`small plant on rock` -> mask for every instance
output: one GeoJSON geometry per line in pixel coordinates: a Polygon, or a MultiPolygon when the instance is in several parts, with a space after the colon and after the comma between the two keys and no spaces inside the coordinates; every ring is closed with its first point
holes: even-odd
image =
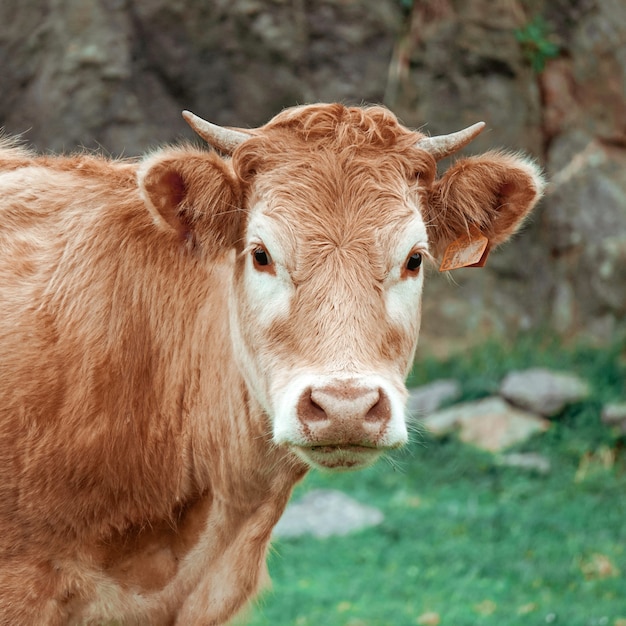
{"type": "Polygon", "coordinates": [[[540,73],[544,70],[546,61],[559,55],[560,49],[551,30],[549,25],[543,17],[536,15],[527,23],[515,31],[515,37],[520,44],[526,58],[535,72],[540,73]]]}

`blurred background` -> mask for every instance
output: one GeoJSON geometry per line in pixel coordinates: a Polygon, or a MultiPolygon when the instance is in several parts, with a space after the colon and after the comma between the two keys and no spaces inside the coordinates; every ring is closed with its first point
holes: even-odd
{"type": "Polygon", "coordinates": [[[624,325],[626,309],[626,4],[621,0],[2,0],[0,7],[0,124],[9,134],[20,134],[39,150],[70,151],[80,146],[131,157],[165,142],[192,136],[179,114],[184,107],[217,124],[251,127],[263,124],[283,107],[316,101],[385,103],[408,125],[432,134],[451,132],[482,119],[489,129],[466,149],[471,153],[497,146],[530,154],[543,165],[552,183],[541,207],[519,238],[491,257],[486,270],[455,271],[456,288],[434,274],[427,286],[422,347],[439,354],[491,336],[506,336],[521,330],[537,328],[607,343],[624,325]]]}

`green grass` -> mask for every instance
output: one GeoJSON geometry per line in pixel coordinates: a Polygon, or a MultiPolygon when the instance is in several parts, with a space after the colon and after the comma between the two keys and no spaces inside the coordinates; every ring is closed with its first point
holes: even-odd
{"type": "Polygon", "coordinates": [[[269,562],[274,587],[261,598],[247,623],[251,626],[407,626],[423,623],[428,612],[439,614],[441,626],[510,626],[554,623],[569,626],[625,626],[626,621],[626,458],[618,437],[599,422],[602,403],[626,399],[626,340],[604,350],[580,347],[564,349],[551,341],[528,337],[508,347],[491,343],[446,363],[427,358],[418,362],[410,379],[415,385],[442,377],[453,377],[462,382],[466,400],[492,394],[507,370],[540,365],[576,372],[591,382],[593,397],[566,410],[547,433],[522,445],[519,450],[539,452],[549,457],[553,470],[547,475],[499,466],[493,456],[461,444],[453,437],[438,441],[423,433],[402,453],[363,472],[334,475],[312,472],[294,494],[296,498],[312,488],[339,488],[358,500],[381,508],[386,516],[383,525],[345,537],[320,540],[309,537],[276,541],[269,562]]]}

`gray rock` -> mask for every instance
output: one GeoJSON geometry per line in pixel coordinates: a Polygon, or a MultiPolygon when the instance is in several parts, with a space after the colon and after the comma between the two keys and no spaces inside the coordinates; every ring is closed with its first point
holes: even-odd
{"type": "Polygon", "coordinates": [[[482,449],[494,452],[500,451],[517,443],[523,442],[536,433],[545,431],[550,425],[547,421],[533,414],[514,408],[497,396],[478,401],[459,405],[435,413],[427,417],[423,421],[424,426],[433,434],[441,436],[458,429],[460,439],[482,449]]]}
{"type": "Polygon", "coordinates": [[[513,372],[506,376],[501,385],[500,394],[511,403],[515,405],[547,417],[555,416],[569,404],[580,401],[588,397],[590,390],[587,382],[572,374],[557,372],[542,368],[534,368],[518,372],[513,372]]]}
{"type": "Polygon", "coordinates": [[[581,132],[573,130],[560,136],[553,141],[550,155],[551,183],[546,200],[544,236],[549,240],[554,256],[551,275],[554,280],[552,302],[555,327],[561,332],[575,331],[581,320],[593,319],[609,314],[617,320],[623,320],[626,313],[626,282],[623,278],[626,270],[626,150],[617,151],[581,132]],[[571,292],[570,298],[564,298],[563,288],[571,292]],[[585,210],[585,207],[598,207],[595,211],[585,210]]]}
{"type": "Polygon", "coordinates": [[[451,402],[459,398],[461,394],[461,385],[455,380],[443,379],[415,388],[409,390],[409,398],[407,404],[407,413],[412,416],[420,417],[434,412],[447,402],[451,402]]]}
{"type": "Polygon", "coordinates": [[[420,420],[421,424],[432,434],[438,437],[443,437],[453,432],[458,429],[462,417],[467,404],[462,404],[435,412],[427,416],[420,420]]]}
{"type": "Polygon", "coordinates": [[[603,407],[601,415],[602,422],[613,427],[617,427],[620,433],[626,434],[626,402],[622,403],[607,404],[603,407]]]}
{"type": "Polygon", "coordinates": [[[535,453],[509,453],[501,456],[498,462],[502,465],[510,467],[519,468],[525,470],[534,471],[540,474],[548,474],[551,469],[551,464],[549,459],[542,455],[535,453]]]}
{"type": "Polygon", "coordinates": [[[152,0],[130,4],[119,0],[69,0],[50,6],[46,0],[21,0],[17,2],[0,2],[0,59],[3,95],[0,101],[0,124],[13,134],[31,129],[27,138],[41,149],[70,150],[73,146],[104,147],[106,151],[124,155],[137,154],[183,135],[193,137],[179,114],[185,107],[217,123],[247,127],[262,124],[288,104],[320,101],[382,102],[394,42],[402,23],[402,6],[395,0],[364,0],[358,3],[327,0],[312,3],[277,0],[248,0],[201,2],[193,0],[152,0]]]}
{"type": "Polygon", "coordinates": [[[300,501],[290,504],[274,529],[274,536],[283,538],[296,537],[308,534],[318,538],[323,538],[331,536],[343,536],[361,529],[379,524],[384,520],[383,512],[373,507],[363,505],[339,491],[331,490],[313,490],[302,497],[300,501]]]}

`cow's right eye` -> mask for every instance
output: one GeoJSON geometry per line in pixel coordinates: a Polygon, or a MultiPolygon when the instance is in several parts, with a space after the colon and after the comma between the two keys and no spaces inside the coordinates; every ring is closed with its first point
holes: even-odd
{"type": "Polygon", "coordinates": [[[408,257],[406,264],[406,270],[410,272],[416,272],[420,267],[422,263],[422,256],[419,252],[415,252],[408,257]]]}
{"type": "Polygon", "coordinates": [[[270,255],[264,247],[260,246],[255,248],[253,252],[253,259],[255,268],[263,271],[268,269],[272,265],[272,261],[270,255]]]}

